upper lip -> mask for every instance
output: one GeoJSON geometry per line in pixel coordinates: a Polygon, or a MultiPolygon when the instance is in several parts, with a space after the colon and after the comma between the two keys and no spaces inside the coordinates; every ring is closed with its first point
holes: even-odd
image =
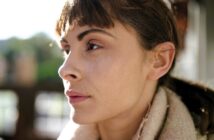
{"type": "Polygon", "coordinates": [[[75,97],[79,96],[80,97],[89,97],[89,95],[84,94],[80,92],[76,91],[72,89],[68,89],[66,92],[66,95],[70,97],[75,97]]]}

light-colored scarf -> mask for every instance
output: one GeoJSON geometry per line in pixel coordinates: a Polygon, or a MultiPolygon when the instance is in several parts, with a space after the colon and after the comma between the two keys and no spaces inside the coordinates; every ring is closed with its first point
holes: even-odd
{"type": "MultiPolygon", "coordinates": [[[[146,118],[143,119],[140,125],[138,130],[132,140],[187,140],[206,140],[206,137],[197,138],[197,132],[195,129],[193,121],[187,109],[178,96],[171,91],[166,88],[161,88],[155,96],[150,109],[148,113],[146,118]]],[[[99,134],[95,125],[82,125],[78,126],[72,122],[69,122],[58,138],[58,140],[98,140],[99,134]]]]}

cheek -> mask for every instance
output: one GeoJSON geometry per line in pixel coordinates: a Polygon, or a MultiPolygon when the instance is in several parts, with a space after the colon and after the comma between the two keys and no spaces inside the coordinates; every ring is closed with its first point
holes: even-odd
{"type": "MultiPolygon", "coordinates": [[[[119,84],[119,79],[120,75],[122,75],[120,63],[116,62],[118,61],[110,57],[106,57],[102,59],[100,59],[91,63],[88,63],[86,74],[86,78],[91,85],[92,83],[93,88],[99,90],[101,90],[97,92],[102,92],[104,91],[109,92],[107,91],[114,90],[114,92],[116,88],[119,84]]],[[[110,91],[109,95],[111,93],[110,91]]]]}
{"type": "Polygon", "coordinates": [[[95,96],[97,99],[110,108],[111,108],[112,105],[116,110],[116,106],[120,107],[122,106],[124,107],[129,105],[133,102],[137,100],[141,94],[142,89],[144,82],[145,77],[141,67],[142,67],[141,61],[138,60],[140,59],[130,59],[128,58],[124,59],[120,59],[120,56],[117,60],[117,58],[106,58],[101,61],[91,64],[87,75],[91,85],[92,89],[96,95],[95,96]]]}
{"type": "Polygon", "coordinates": [[[132,108],[139,100],[142,95],[143,87],[145,80],[145,74],[142,59],[142,54],[138,53],[130,53],[129,55],[124,53],[119,53],[116,55],[106,55],[93,60],[89,59],[82,64],[84,71],[84,77],[83,81],[81,85],[84,86],[93,98],[87,105],[81,108],[76,108],[75,115],[75,119],[84,122],[94,122],[110,118],[122,113],[132,108]]]}

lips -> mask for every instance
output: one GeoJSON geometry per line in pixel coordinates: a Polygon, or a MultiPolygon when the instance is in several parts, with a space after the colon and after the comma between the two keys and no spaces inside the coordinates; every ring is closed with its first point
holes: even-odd
{"type": "Polygon", "coordinates": [[[90,96],[88,95],[82,94],[84,93],[77,92],[73,90],[67,90],[66,93],[67,98],[68,96],[69,103],[73,105],[79,103],[83,102],[90,98],[90,96]]]}

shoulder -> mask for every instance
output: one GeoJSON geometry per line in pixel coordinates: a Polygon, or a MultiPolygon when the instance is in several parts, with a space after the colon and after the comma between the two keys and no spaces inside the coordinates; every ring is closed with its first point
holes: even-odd
{"type": "Polygon", "coordinates": [[[194,121],[195,127],[200,131],[201,135],[213,135],[214,133],[214,92],[212,89],[200,84],[191,82],[191,81],[184,80],[172,77],[170,79],[170,84],[166,86],[174,91],[181,99],[188,109],[194,121]]]}
{"type": "Polygon", "coordinates": [[[196,132],[192,117],[191,117],[190,113],[187,108],[177,95],[171,90],[167,88],[164,88],[167,96],[168,106],[169,106],[168,109],[166,116],[166,118],[163,123],[163,127],[159,138],[161,140],[168,140],[172,139],[177,140],[196,140],[196,132]]]}

